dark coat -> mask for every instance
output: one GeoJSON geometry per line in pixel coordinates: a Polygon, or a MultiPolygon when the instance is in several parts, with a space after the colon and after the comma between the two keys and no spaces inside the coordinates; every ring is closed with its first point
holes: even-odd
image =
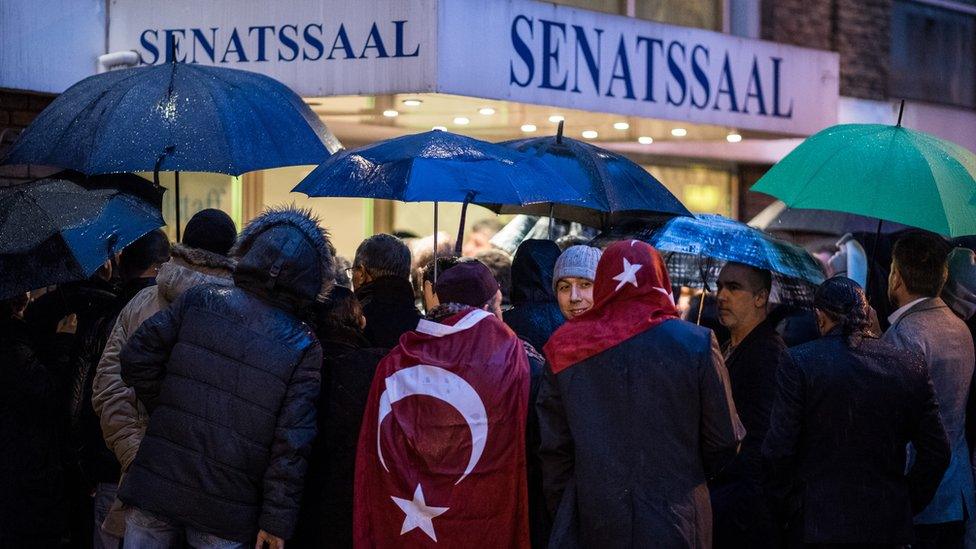
{"type": "Polygon", "coordinates": [[[52,337],[44,348],[36,344],[26,324],[18,319],[0,319],[0,444],[4,450],[0,454],[0,547],[49,546],[57,547],[66,517],[60,446],[62,409],[55,397],[62,392],[62,382],[66,379],[73,336],[61,334],[52,337]]]}
{"type": "Polygon", "coordinates": [[[779,368],[778,390],[769,431],[763,445],[763,455],[770,463],[767,492],[772,499],[771,507],[779,512],[783,521],[807,543],[881,543],[902,545],[912,542],[913,513],[922,510],[934,495],[951,456],[928,371],[920,356],[873,338],[865,338],[853,349],[836,331],[820,339],[791,349],[792,360],[779,368]],[[906,446],[911,441],[917,453],[913,467],[906,476],[906,446]]]}
{"type": "Polygon", "coordinates": [[[527,417],[526,438],[527,488],[528,493],[530,538],[532,547],[537,548],[547,547],[552,523],[552,519],[547,506],[545,496],[542,463],[540,455],[541,437],[538,412],[535,405],[545,376],[546,366],[545,358],[527,341],[522,340],[528,358],[530,377],[529,404],[527,417]]]}
{"type": "Polygon", "coordinates": [[[355,294],[361,305],[366,321],[365,335],[373,347],[389,349],[397,345],[401,335],[416,328],[421,317],[416,308],[413,287],[407,279],[391,276],[383,276],[375,279],[356,289],[355,294]]]}
{"type": "Polygon", "coordinates": [[[775,546],[776,532],[765,500],[762,496],[762,444],[768,430],[771,412],[776,393],[776,371],[790,360],[787,347],[777,332],[775,323],[769,319],[756,326],[728,355],[726,363],[736,408],[746,432],[739,454],[709,485],[715,525],[715,547],[764,547],[775,546]]]}
{"type": "Polygon", "coordinates": [[[376,367],[389,350],[369,347],[369,343],[361,333],[350,330],[345,333],[320,334],[323,346],[322,389],[318,401],[318,434],[312,446],[301,509],[294,539],[289,541],[289,546],[309,548],[334,547],[352,547],[353,483],[356,453],[361,423],[376,367]]]}
{"type": "Polygon", "coordinates": [[[550,545],[554,547],[639,547],[653,541],[658,547],[710,547],[712,535],[711,510],[706,480],[724,467],[734,457],[744,433],[736,414],[723,360],[711,331],[680,320],[669,320],[556,374],[548,372],[537,401],[542,439],[541,451],[547,500],[555,515],[550,545]]]}
{"type": "Polygon", "coordinates": [[[552,334],[564,322],[564,318],[558,306],[553,289],[552,279],[554,267],[560,253],[558,246],[547,240],[527,240],[519,247],[512,262],[512,275],[511,308],[503,313],[504,320],[520,338],[528,342],[537,349],[541,350],[552,334]]]}
{"type": "Polygon", "coordinates": [[[190,288],[175,303],[146,320],[123,347],[120,360],[123,381],[133,387],[150,414],[148,429],[118,494],[124,503],[165,516],[177,523],[232,540],[253,544],[258,528],[285,539],[291,538],[298,513],[309,451],[315,434],[315,403],[320,390],[321,347],[311,328],[297,317],[316,296],[327,293],[334,263],[326,240],[312,219],[291,210],[272,210],[250,224],[241,235],[234,253],[239,258],[234,275],[235,287],[207,284],[190,288]]]}

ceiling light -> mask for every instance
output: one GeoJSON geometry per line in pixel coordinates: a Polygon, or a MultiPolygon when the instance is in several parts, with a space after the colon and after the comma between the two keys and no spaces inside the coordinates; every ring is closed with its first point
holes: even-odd
{"type": "Polygon", "coordinates": [[[421,105],[422,104],[422,100],[414,98],[409,98],[411,99],[405,99],[401,102],[406,106],[411,107],[416,107],[421,105]]]}
{"type": "Polygon", "coordinates": [[[453,123],[457,125],[466,125],[470,123],[470,119],[466,117],[456,117],[453,119],[453,123]]]}
{"type": "Polygon", "coordinates": [[[687,135],[687,130],[684,128],[675,128],[671,130],[671,135],[675,137],[683,137],[687,135]]]}
{"type": "Polygon", "coordinates": [[[481,107],[478,112],[482,115],[487,116],[489,116],[495,114],[496,110],[494,108],[490,107],[481,107]]]}
{"type": "Polygon", "coordinates": [[[537,126],[533,124],[525,124],[521,126],[521,131],[527,133],[535,132],[537,130],[537,126]]]}
{"type": "Polygon", "coordinates": [[[399,112],[395,110],[389,109],[391,110],[387,110],[383,111],[383,115],[384,117],[393,118],[398,116],[399,112]]]}
{"type": "Polygon", "coordinates": [[[653,143],[653,138],[649,136],[640,136],[638,139],[639,144],[648,145],[653,143]]]}
{"type": "Polygon", "coordinates": [[[564,121],[564,116],[560,115],[552,115],[548,117],[549,122],[553,123],[557,123],[563,121],[564,121]]]}
{"type": "Polygon", "coordinates": [[[733,132],[734,133],[730,133],[726,136],[726,140],[730,143],[737,143],[741,141],[742,141],[742,136],[740,134],[733,132]]]}
{"type": "Polygon", "coordinates": [[[444,126],[437,125],[439,126],[434,126],[433,125],[432,130],[441,131],[445,131],[448,129],[444,126]]]}
{"type": "Polygon", "coordinates": [[[630,128],[629,122],[621,121],[619,122],[615,122],[613,125],[614,128],[618,130],[626,130],[630,128]]]}
{"type": "Polygon", "coordinates": [[[593,139],[598,137],[598,132],[594,130],[584,130],[581,134],[583,138],[589,139],[593,139]]]}

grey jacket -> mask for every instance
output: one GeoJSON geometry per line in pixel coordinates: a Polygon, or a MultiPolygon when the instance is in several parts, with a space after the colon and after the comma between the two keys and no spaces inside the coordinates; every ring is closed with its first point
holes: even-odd
{"type": "MultiPolygon", "coordinates": [[[[162,265],[157,276],[157,285],[142,289],[121,311],[105,347],[94,376],[92,402],[99,421],[106,444],[119,460],[124,474],[135,457],[146,430],[148,418],[147,412],[132,388],[126,385],[121,378],[119,354],[129,338],[144,321],[159,311],[166,308],[189,288],[208,283],[232,285],[233,260],[202,250],[177,245],[173,248],[171,261],[162,265]]],[[[104,527],[111,532],[121,536],[124,526],[119,506],[115,505],[104,527]]]]}
{"type": "Polygon", "coordinates": [[[976,496],[974,492],[974,480],[969,461],[969,453],[965,435],[966,405],[974,373],[974,343],[966,324],[953,313],[942,299],[935,297],[919,302],[898,318],[886,332],[883,339],[901,348],[911,349],[922,355],[929,370],[944,425],[952,451],[951,462],[931,503],[914,518],[916,524],[933,524],[961,520],[976,513],[976,496]]]}

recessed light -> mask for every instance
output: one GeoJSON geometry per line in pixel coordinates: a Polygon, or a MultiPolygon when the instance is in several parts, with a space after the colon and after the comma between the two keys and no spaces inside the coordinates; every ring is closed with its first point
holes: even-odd
{"type": "Polygon", "coordinates": [[[481,107],[478,112],[482,115],[487,116],[489,116],[495,114],[496,110],[494,108],[490,107],[481,107]]]}
{"type": "Polygon", "coordinates": [[[565,120],[564,116],[560,115],[552,115],[548,117],[549,122],[553,123],[557,123],[565,120]]]}
{"type": "Polygon", "coordinates": [[[390,118],[398,117],[399,113],[399,112],[395,110],[389,109],[391,110],[387,110],[383,111],[383,116],[390,118]]]}
{"type": "Polygon", "coordinates": [[[432,130],[439,131],[445,131],[448,129],[444,126],[437,125],[432,127],[432,130]]]}
{"type": "Polygon", "coordinates": [[[461,125],[466,125],[470,123],[470,119],[466,117],[455,117],[453,120],[454,124],[461,125]]]}
{"type": "Polygon", "coordinates": [[[581,134],[583,138],[589,139],[593,139],[598,137],[598,132],[594,130],[584,130],[581,134]]]}
{"type": "Polygon", "coordinates": [[[525,124],[521,126],[521,131],[527,133],[535,132],[537,130],[537,126],[533,124],[525,124]]]}
{"type": "Polygon", "coordinates": [[[742,141],[742,136],[740,134],[733,132],[734,133],[730,133],[726,136],[726,140],[731,143],[737,143],[741,141],[742,141]]]}
{"type": "Polygon", "coordinates": [[[405,99],[401,102],[406,106],[411,107],[416,107],[421,105],[422,104],[422,100],[414,98],[409,98],[411,99],[405,99]]]}
{"type": "Polygon", "coordinates": [[[653,138],[649,136],[640,136],[638,139],[639,144],[648,145],[653,143],[653,138]]]}
{"type": "Polygon", "coordinates": [[[630,128],[629,122],[621,121],[619,122],[615,122],[613,125],[614,128],[618,130],[626,130],[630,128]]]}
{"type": "Polygon", "coordinates": [[[687,130],[684,128],[675,128],[671,130],[671,135],[675,137],[683,137],[687,135],[687,130]]]}

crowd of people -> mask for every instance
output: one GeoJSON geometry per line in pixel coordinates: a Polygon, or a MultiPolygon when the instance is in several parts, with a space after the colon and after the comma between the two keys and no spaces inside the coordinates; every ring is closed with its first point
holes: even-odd
{"type": "Polygon", "coordinates": [[[350,262],[338,256],[327,232],[308,212],[284,208],[265,211],[241,230],[220,210],[203,210],[190,219],[178,245],[156,230],[135,241],[90,279],[0,301],[0,547],[158,548],[471,546],[476,547],[976,547],[973,450],[976,301],[976,254],[926,232],[907,233],[895,243],[888,282],[891,316],[879,320],[860,285],[842,274],[828,278],[815,292],[806,335],[784,334],[790,321],[772,300],[773,276],[765,270],[731,261],[722,268],[710,307],[687,306],[656,249],[638,240],[615,241],[601,249],[573,239],[524,241],[512,256],[491,247],[492,222],[475,227],[458,258],[426,241],[381,233],[362,241],[350,262]]]}

